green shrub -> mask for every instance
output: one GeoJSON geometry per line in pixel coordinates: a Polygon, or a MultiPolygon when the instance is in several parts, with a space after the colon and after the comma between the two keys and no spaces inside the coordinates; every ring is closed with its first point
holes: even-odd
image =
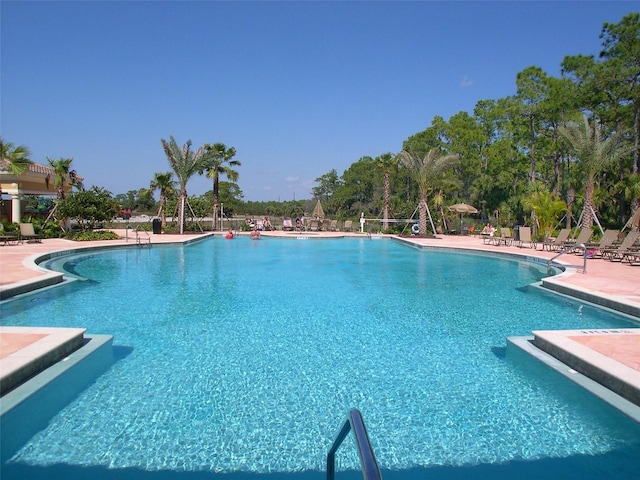
{"type": "Polygon", "coordinates": [[[107,240],[116,240],[121,239],[119,235],[111,231],[105,230],[99,231],[88,231],[70,232],[67,237],[68,238],[75,241],[84,241],[107,240]]]}

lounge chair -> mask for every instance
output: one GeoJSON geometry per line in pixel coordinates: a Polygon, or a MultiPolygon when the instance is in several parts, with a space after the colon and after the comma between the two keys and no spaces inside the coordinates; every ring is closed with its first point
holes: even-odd
{"type": "Polygon", "coordinates": [[[511,228],[503,227],[501,229],[501,233],[499,237],[493,237],[493,244],[497,246],[503,245],[507,246],[511,245],[513,241],[513,237],[511,232],[511,228]]]}
{"type": "Polygon", "coordinates": [[[309,230],[312,231],[318,231],[320,228],[320,222],[317,220],[311,220],[309,224],[309,230]]]}
{"type": "MultiPolygon", "coordinates": [[[[563,242],[563,248],[565,248],[582,244],[586,246],[593,233],[590,228],[582,228],[578,236],[574,239],[563,242]]],[[[577,247],[570,250],[574,253],[583,252],[583,250],[577,247]]]]}
{"type": "Polygon", "coordinates": [[[563,243],[567,241],[570,234],[571,230],[570,228],[565,228],[561,230],[556,238],[548,238],[543,241],[543,245],[542,250],[548,249],[550,251],[556,251],[562,248],[563,243]]]}
{"type": "Polygon", "coordinates": [[[293,224],[291,219],[290,218],[287,218],[283,219],[283,230],[286,231],[293,231],[293,224]]]}
{"type": "Polygon", "coordinates": [[[36,234],[32,223],[19,223],[20,231],[20,240],[24,241],[25,240],[29,243],[40,243],[42,237],[36,234]]]}
{"type": "Polygon", "coordinates": [[[337,220],[331,220],[329,230],[332,231],[337,231],[337,220]]]}
{"type": "Polygon", "coordinates": [[[633,247],[640,237],[640,232],[636,231],[630,231],[620,245],[616,248],[607,248],[602,250],[602,259],[608,259],[615,262],[622,261],[626,254],[630,254],[634,255],[640,247],[633,247]]]}
{"type": "Polygon", "coordinates": [[[326,219],[322,221],[321,226],[321,230],[325,231],[329,231],[330,229],[331,221],[327,219],[326,219]]]}
{"type": "Polygon", "coordinates": [[[13,243],[18,244],[20,241],[20,237],[17,235],[9,234],[5,233],[4,226],[0,221],[0,242],[3,242],[4,245],[12,244],[13,243]]]}
{"type": "Polygon", "coordinates": [[[537,243],[532,240],[531,231],[531,227],[520,226],[519,229],[519,236],[518,247],[523,249],[524,244],[528,244],[529,248],[536,249],[537,243]]]}
{"type": "Polygon", "coordinates": [[[344,222],[343,229],[344,231],[348,231],[351,232],[353,229],[353,221],[349,220],[347,220],[344,222]]]}
{"type": "Polygon", "coordinates": [[[628,262],[630,265],[635,266],[640,266],[640,250],[635,250],[631,251],[627,251],[622,254],[622,257],[621,262],[628,262]]]}
{"type": "MultiPolygon", "coordinates": [[[[612,248],[616,241],[619,235],[619,231],[614,229],[607,229],[604,233],[599,242],[588,242],[584,244],[587,248],[587,255],[591,258],[600,258],[602,255],[601,250],[608,248],[612,248]]],[[[578,250],[577,254],[579,255],[583,252],[579,251],[578,250]]]]}

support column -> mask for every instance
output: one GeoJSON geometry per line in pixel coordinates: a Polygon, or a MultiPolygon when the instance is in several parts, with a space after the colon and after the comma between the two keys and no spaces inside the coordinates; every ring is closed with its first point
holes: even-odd
{"type": "Polygon", "coordinates": [[[12,186],[12,190],[8,192],[11,196],[11,222],[16,223],[20,223],[21,219],[21,209],[20,192],[18,186],[15,182],[12,186]]]}

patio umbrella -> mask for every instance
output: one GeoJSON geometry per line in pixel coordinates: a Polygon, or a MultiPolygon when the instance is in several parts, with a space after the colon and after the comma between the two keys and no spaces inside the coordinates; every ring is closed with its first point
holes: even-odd
{"type": "Polygon", "coordinates": [[[312,214],[313,217],[318,218],[322,218],[324,217],[324,213],[320,200],[318,200],[312,214]]]}
{"type": "Polygon", "coordinates": [[[465,203],[458,203],[460,204],[455,204],[448,207],[449,211],[455,212],[460,214],[460,228],[462,232],[462,214],[468,213],[471,214],[478,213],[478,210],[474,207],[465,203]]]}
{"type": "Polygon", "coordinates": [[[460,204],[455,204],[448,207],[448,210],[454,212],[462,214],[465,213],[478,213],[478,210],[474,207],[465,203],[458,203],[460,204]]]}

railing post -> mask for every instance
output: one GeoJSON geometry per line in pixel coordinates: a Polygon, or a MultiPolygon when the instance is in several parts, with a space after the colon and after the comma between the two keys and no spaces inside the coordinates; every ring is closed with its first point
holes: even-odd
{"type": "Polygon", "coordinates": [[[355,408],[350,411],[348,416],[335,439],[327,455],[327,480],[335,480],[335,454],[350,431],[353,429],[354,434],[363,472],[364,480],[381,480],[381,475],[364,423],[361,413],[355,408]]]}

